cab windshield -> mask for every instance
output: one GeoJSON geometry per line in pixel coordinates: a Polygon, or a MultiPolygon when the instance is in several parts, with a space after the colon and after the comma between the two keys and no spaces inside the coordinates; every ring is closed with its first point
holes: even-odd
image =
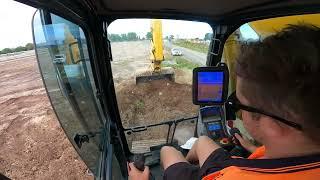
{"type": "Polygon", "coordinates": [[[113,60],[111,64],[121,119],[123,125],[126,130],[126,135],[129,147],[132,152],[148,152],[150,147],[162,144],[172,140],[184,144],[186,140],[193,136],[196,120],[195,116],[197,116],[198,106],[193,105],[192,100],[192,70],[197,67],[201,66],[205,66],[207,54],[209,47],[212,34],[212,29],[207,23],[164,19],[119,19],[110,24],[108,28],[108,37],[111,42],[113,60]],[[175,125],[169,125],[168,121],[179,120],[183,118],[190,118],[189,120],[179,123],[175,128],[175,125]],[[174,128],[176,132],[174,137],[167,137],[171,135],[174,128]],[[147,127],[147,131],[145,126],[155,124],[158,126],[147,127]],[[145,76],[152,76],[152,78],[145,80],[145,76]],[[139,129],[130,129],[135,127],[139,129]],[[159,76],[166,76],[165,78],[159,76]]]}

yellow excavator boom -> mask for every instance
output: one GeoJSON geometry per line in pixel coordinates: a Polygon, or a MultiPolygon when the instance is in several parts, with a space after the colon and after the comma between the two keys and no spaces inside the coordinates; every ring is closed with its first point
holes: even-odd
{"type": "Polygon", "coordinates": [[[162,30],[162,21],[159,19],[154,19],[152,20],[151,21],[151,34],[152,32],[151,54],[152,68],[154,72],[160,72],[161,70],[161,63],[164,59],[163,49],[162,30]]]}
{"type": "Polygon", "coordinates": [[[140,73],[136,75],[136,84],[140,83],[141,82],[148,82],[153,80],[166,79],[173,81],[174,81],[174,72],[173,68],[169,67],[166,67],[162,68],[161,65],[162,61],[164,61],[164,52],[163,43],[162,24],[162,20],[158,19],[152,19],[151,22],[151,32],[152,36],[151,43],[151,49],[150,58],[152,63],[151,66],[151,71],[147,71],[140,73]]]}

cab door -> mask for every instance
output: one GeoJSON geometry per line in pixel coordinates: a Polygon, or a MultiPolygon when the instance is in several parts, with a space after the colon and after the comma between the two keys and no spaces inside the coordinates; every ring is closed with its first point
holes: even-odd
{"type": "Polygon", "coordinates": [[[93,175],[97,179],[124,179],[127,177],[126,160],[122,142],[118,128],[114,121],[114,113],[117,109],[113,107],[112,95],[113,83],[106,83],[112,80],[111,70],[108,72],[108,65],[105,61],[112,56],[108,53],[108,47],[103,38],[103,24],[99,22],[97,18],[86,9],[77,7],[72,12],[72,6],[66,8],[62,6],[56,1],[45,4],[38,1],[23,1],[28,4],[40,9],[35,12],[32,23],[34,42],[39,67],[46,90],[52,106],[61,125],[69,140],[72,144],[93,175]]]}

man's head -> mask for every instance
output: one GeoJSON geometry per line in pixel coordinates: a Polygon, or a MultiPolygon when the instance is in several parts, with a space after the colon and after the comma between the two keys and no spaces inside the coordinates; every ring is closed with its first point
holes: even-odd
{"type": "Polygon", "coordinates": [[[237,63],[237,96],[242,104],[257,108],[273,114],[282,118],[302,125],[302,132],[269,117],[254,113],[244,112],[242,114],[245,126],[254,138],[263,143],[264,138],[277,138],[299,133],[316,143],[320,144],[320,137],[317,132],[320,131],[320,39],[320,28],[310,25],[292,25],[276,34],[268,37],[262,41],[243,45],[237,63]]]}

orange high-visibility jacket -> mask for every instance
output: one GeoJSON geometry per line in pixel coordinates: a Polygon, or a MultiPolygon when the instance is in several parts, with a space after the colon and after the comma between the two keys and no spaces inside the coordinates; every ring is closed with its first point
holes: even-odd
{"type": "Polygon", "coordinates": [[[222,180],[273,180],[277,179],[284,180],[320,180],[320,154],[301,157],[297,157],[274,159],[257,159],[265,155],[265,148],[266,147],[262,146],[249,156],[248,159],[236,158],[224,161],[225,162],[217,162],[216,166],[222,170],[209,174],[201,179],[204,180],[211,180],[215,179],[222,180]]]}

